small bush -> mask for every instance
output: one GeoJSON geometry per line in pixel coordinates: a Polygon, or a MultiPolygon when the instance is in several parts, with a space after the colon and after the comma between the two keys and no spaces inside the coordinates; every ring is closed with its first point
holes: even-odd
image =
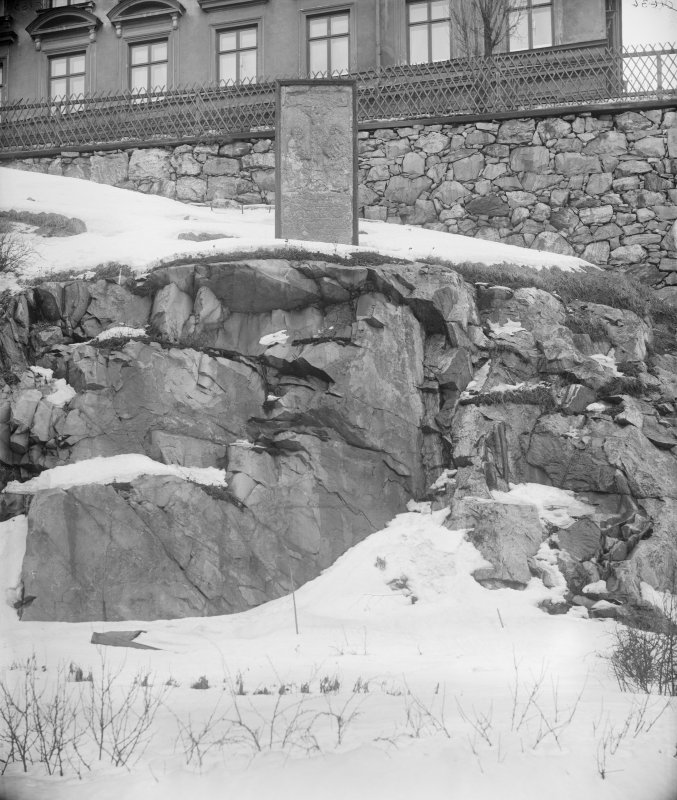
{"type": "MultiPolygon", "coordinates": [[[[669,594],[662,610],[650,616],[651,629],[647,630],[639,627],[619,625],[614,634],[613,644],[608,660],[621,690],[677,696],[677,602],[674,594],[669,594]]],[[[646,614],[640,618],[645,621],[649,619],[646,614]]],[[[636,614],[634,620],[640,619],[636,614]]]]}
{"type": "Polygon", "coordinates": [[[677,638],[654,632],[630,628],[624,628],[617,631],[614,647],[609,660],[620,688],[625,691],[650,693],[654,692],[677,697],[677,638]]]}
{"type": "Polygon", "coordinates": [[[129,686],[119,689],[122,676],[122,666],[114,670],[108,662],[105,648],[100,648],[100,664],[95,677],[82,697],[82,708],[87,734],[95,748],[98,761],[108,760],[114,767],[127,767],[138,760],[153,736],[153,722],[167,691],[166,685],[154,690],[146,674],[137,673],[129,686]]]}
{"type": "Polygon", "coordinates": [[[133,341],[140,341],[146,345],[152,341],[151,336],[145,335],[139,336],[117,336],[100,339],[92,339],[89,344],[93,347],[106,353],[117,352],[121,350],[128,344],[133,341]]]}
{"type": "Polygon", "coordinates": [[[28,242],[24,240],[21,235],[11,230],[0,230],[0,272],[15,272],[25,266],[29,261],[34,252],[28,242]]]}
{"type": "Polygon", "coordinates": [[[208,679],[203,674],[198,680],[191,684],[191,689],[201,690],[205,690],[209,688],[209,684],[208,679]]]}
{"type": "Polygon", "coordinates": [[[86,682],[84,681],[92,682],[93,678],[91,668],[86,675],[81,667],[71,662],[69,667],[68,680],[72,682],[86,682]]]}
{"type": "Polygon", "coordinates": [[[463,399],[463,404],[472,405],[503,405],[509,403],[533,405],[537,405],[545,411],[552,411],[556,405],[550,385],[542,383],[537,384],[517,386],[513,388],[506,388],[486,391],[463,399]]]}
{"type": "Polygon", "coordinates": [[[340,691],[340,681],[338,677],[334,676],[330,678],[329,676],[324,676],[320,681],[319,687],[322,694],[326,694],[340,691]]]}
{"type": "Polygon", "coordinates": [[[374,566],[380,570],[383,571],[385,570],[387,566],[387,562],[385,558],[378,556],[375,561],[375,562],[374,566]]]}

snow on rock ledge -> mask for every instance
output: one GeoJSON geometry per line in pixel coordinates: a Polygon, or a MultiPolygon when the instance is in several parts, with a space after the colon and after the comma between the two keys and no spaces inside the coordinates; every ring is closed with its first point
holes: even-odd
{"type": "Polygon", "coordinates": [[[16,494],[32,494],[51,489],[66,489],[71,487],[94,484],[131,483],[141,476],[152,475],[171,476],[195,483],[208,486],[226,486],[225,471],[211,467],[207,468],[187,467],[160,463],[140,454],[125,454],[116,456],[94,458],[50,469],[25,482],[12,481],[6,485],[5,492],[16,494]]]}

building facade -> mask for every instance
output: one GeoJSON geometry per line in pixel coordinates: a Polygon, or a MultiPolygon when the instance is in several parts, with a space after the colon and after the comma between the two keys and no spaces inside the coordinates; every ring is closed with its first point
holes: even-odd
{"type": "MultiPolygon", "coordinates": [[[[155,89],[249,81],[262,77],[318,75],[358,72],[395,64],[442,61],[467,55],[467,36],[462,35],[456,3],[474,4],[479,0],[201,0],[99,0],[83,2],[68,0],[0,0],[0,91],[3,103],[107,92],[118,93],[130,90],[141,93],[155,89]]],[[[496,51],[547,48],[605,42],[616,45],[620,40],[619,15],[615,0],[516,0],[500,23],[503,27],[496,51]]]]}

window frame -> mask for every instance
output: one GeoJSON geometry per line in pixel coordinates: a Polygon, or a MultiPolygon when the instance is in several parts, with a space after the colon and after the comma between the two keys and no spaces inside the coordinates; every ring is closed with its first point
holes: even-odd
{"type": "Polygon", "coordinates": [[[165,36],[156,36],[133,41],[127,41],[128,58],[127,69],[127,89],[136,96],[142,97],[151,95],[155,90],[164,92],[169,88],[170,78],[170,44],[169,37],[165,36]],[[132,70],[145,65],[147,69],[147,83],[145,90],[132,88],[132,70]],[[165,63],[165,85],[158,87],[151,86],[151,68],[153,64],[160,64],[165,63]],[[149,61],[139,64],[133,64],[132,52],[134,48],[139,48],[147,46],[149,61]],[[164,44],[166,48],[166,56],[164,61],[152,61],[151,52],[150,48],[155,44],[164,44]]]}
{"type": "Polygon", "coordinates": [[[509,30],[507,35],[508,52],[523,52],[546,49],[555,46],[555,25],[554,0],[523,0],[524,6],[510,6],[510,13],[517,11],[521,11],[526,15],[527,21],[527,36],[528,42],[526,47],[513,49],[512,44],[512,36],[509,30]],[[550,8],[550,44],[535,46],[533,44],[533,26],[532,21],[534,8],[550,8]]]}
{"type": "Polygon", "coordinates": [[[87,53],[86,49],[76,49],[52,54],[48,56],[47,95],[50,102],[67,103],[73,102],[77,95],[82,94],[86,94],[87,88],[87,53]],[[82,57],[84,64],[82,72],[70,72],[70,64],[66,74],[61,76],[53,76],[53,64],[58,60],[66,59],[68,65],[70,59],[75,57],[82,57]],[[55,95],[52,94],[52,87],[53,81],[66,78],[67,90],[65,94],[55,95]],[[70,91],[70,83],[72,78],[81,76],[83,80],[83,88],[82,92],[74,93],[70,91]]]}
{"type": "Polygon", "coordinates": [[[451,13],[451,0],[447,0],[447,7],[448,15],[445,17],[432,19],[431,14],[431,2],[434,0],[407,0],[406,5],[406,43],[407,65],[439,63],[432,59],[432,25],[437,22],[446,21],[449,41],[449,59],[441,59],[438,61],[444,61],[452,58],[452,36],[451,13]],[[411,45],[411,32],[413,27],[418,28],[425,27],[427,32],[427,42],[426,46],[427,54],[427,59],[424,61],[420,60],[415,62],[412,61],[411,45]],[[417,22],[411,22],[411,8],[415,5],[425,5],[427,14],[425,21],[417,22]]]}
{"type": "Polygon", "coordinates": [[[230,86],[245,83],[257,83],[261,75],[260,59],[261,55],[261,27],[259,21],[251,22],[244,22],[224,27],[220,26],[215,29],[216,39],[215,51],[216,55],[216,81],[219,86],[230,86]],[[221,56],[226,53],[238,53],[251,51],[255,53],[256,66],[254,77],[241,79],[239,56],[236,60],[237,79],[224,81],[221,75],[221,56]],[[236,33],[238,45],[235,50],[220,50],[220,38],[222,34],[232,33],[236,33]],[[256,31],[256,46],[252,47],[239,47],[241,31],[256,31]]]}
{"type": "Polygon", "coordinates": [[[353,31],[352,26],[353,16],[351,7],[343,7],[327,9],[315,9],[304,14],[306,72],[308,76],[329,78],[349,74],[351,69],[353,54],[353,31]],[[340,39],[347,39],[348,46],[347,69],[339,71],[332,68],[331,61],[332,48],[331,42],[340,39]],[[325,41],[327,48],[327,71],[312,71],[311,66],[311,42],[325,41]],[[328,20],[327,35],[311,37],[310,28],[312,20],[323,19],[328,20]],[[331,34],[331,18],[347,17],[347,33],[331,34]]]}

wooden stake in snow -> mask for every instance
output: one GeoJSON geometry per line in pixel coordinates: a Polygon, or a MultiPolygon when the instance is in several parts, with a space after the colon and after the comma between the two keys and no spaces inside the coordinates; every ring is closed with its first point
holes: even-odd
{"type": "Polygon", "coordinates": [[[504,628],[505,627],[503,622],[501,614],[499,609],[497,606],[497,612],[500,623],[502,628],[504,628]]]}
{"type": "Polygon", "coordinates": [[[291,585],[294,614],[295,626],[296,634],[299,634],[297,611],[295,596],[295,589],[292,571],[290,565],[289,572],[291,585]]]}

